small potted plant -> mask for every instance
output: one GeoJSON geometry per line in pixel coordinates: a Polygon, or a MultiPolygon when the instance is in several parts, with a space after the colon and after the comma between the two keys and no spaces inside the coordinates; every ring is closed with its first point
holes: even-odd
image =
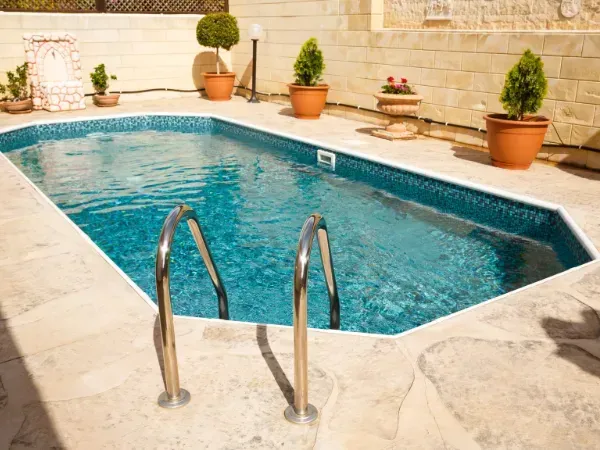
{"type": "MultiPolygon", "coordinates": [[[[416,92],[413,87],[409,85],[407,78],[402,78],[398,81],[391,76],[387,78],[387,83],[381,87],[381,91],[377,92],[374,96],[378,100],[377,109],[391,116],[404,116],[416,113],[418,110],[423,97],[416,92]]],[[[417,137],[410,131],[406,129],[405,125],[392,118],[385,130],[374,130],[373,135],[391,140],[400,139],[413,139],[417,137]]]]}
{"type": "Polygon", "coordinates": [[[296,118],[303,119],[318,119],[325,106],[328,92],[329,86],[325,84],[320,84],[322,74],[325,68],[322,52],[318,47],[318,41],[314,38],[310,38],[304,43],[296,60],[294,65],[295,77],[295,82],[288,85],[292,107],[296,118]]]}
{"type": "Polygon", "coordinates": [[[94,88],[95,92],[93,99],[95,105],[101,107],[112,107],[117,106],[120,95],[118,94],[110,94],[108,90],[109,86],[109,80],[118,80],[115,74],[107,75],[104,63],[99,65],[94,68],[94,72],[90,73],[90,78],[94,88]]]}
{"type": "Polygon", "coordinates": [[[240,37],[237,19],[228,13],[219,13],[207,14],[198,22],[196,31],[198,43],[202,46],[216,49],[216,72],[204,72],[203,75],[205,91],[209,99],[213,101],[225,101],[230,100],[233,90],[235,78],[235,72],[220,72],[219,48],[229,50],[239,42],[240,37]]]}
{"type": "Polygon", "coordinates": [[[33,104],[28,92],[27,73],[28,64],[25,62],[22,66],[17,66],[15,72],[7,71],[7,77],[8,81],[6,85],[0,84],[0,94],[4,94],[8,93],[8,99],[3,106],[6,111],[12,114],[18,114],[31,113],[33,106],[33,104]]]}
{"type": "Polygon", "coordinates": [[[487,140],[493,165],[502,168],[522,170],[528,169],[543,144],[544,138],[551,120],[545,117],[533,115],[541,108],[543,100],[547,92],[547,80],[543,70],[543,62],[528,49],[524,53],[518,63],[508,72],[500,99],[507,114],[490,114],[485,116],[487,127],[487,140]]]}

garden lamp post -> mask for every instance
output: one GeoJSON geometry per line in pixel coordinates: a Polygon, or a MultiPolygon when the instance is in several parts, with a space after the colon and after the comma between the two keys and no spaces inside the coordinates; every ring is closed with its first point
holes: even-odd
{"type": "Polygon", "coordinates": [[[256,79],[257,56],[257,44],[262,34],[262,29],[261,25],[257,24],[251,24],[248,29],[248,34],[253,43],[252,73],[252,91],[251,98],[247,101],[250,103],[260,103],[256,95],[256,85],[257,77],[256,79]]]}

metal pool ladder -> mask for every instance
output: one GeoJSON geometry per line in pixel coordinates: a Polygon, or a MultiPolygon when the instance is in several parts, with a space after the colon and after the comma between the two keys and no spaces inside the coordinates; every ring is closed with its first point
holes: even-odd
{"type": "Polygon", "coordinates": [[[294,274],[293,297],[294,354],[294,403],[286,408],[284,415],[288,421],[298,424],[308,424],[314,422],[318,417],[318,412],[315,406],[308,403],[307,318],[307,285],[310,256],[315,235],[318,239],[323,267],[330,303],[330,329],[340,329],[340,308],[337,287],[329,243],[329,239],[325,219],[319,214],[314,213],[306,220],[301,231],[295,263],[294,274]]]}
{"type": "Polygon", "coordinates": [[[165,408],[176,408],[186,405],[190,400],[190,393],[184,389],[180,388],[172,308],[170,292],[170,280],[169,269],[171,248],[176,229],[181,220],[186,219],[191,232],[205,264],[218,297],[219,319],[229,319],[227,294],[213,260],[195,211],[184,203],[173,209],[166,218],[160,236],[157,250],[155,271],[163,356],[165,383],[165,392],[161,393],[158,399],[158,404],[165,408]]]}

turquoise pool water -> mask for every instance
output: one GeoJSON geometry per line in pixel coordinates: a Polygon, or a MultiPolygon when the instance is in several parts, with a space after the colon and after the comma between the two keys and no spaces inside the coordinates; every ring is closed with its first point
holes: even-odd
{"type": "MultiPolygon", "coordinates": [[[[433,185],[416,186],[424,192],[407,189],[410,183],[387,179],[378,172],[389,169],[357,170],[355,161],[341,162],[335,172],[317,165],[314,152],[298,150],[298,145],[238,132],[233,126],[219,127],[203,126],[183,132],[170,131],[161,126],[103,131],[96,126],[78,133],[64,132],[66,139],[53,139],[61,134],[44,135],[43,128],[32,142],[26,135],[16,145],[13,136],[7,156],[122,268],[151,298],[155,298],[154,271],[156,244],[164,218],[175,205],[184,201],[196,210],[228,293],[230,319],[263,323],[292,324],[292,276],[297,241],[303,221],[313,212],[320,212],[327,219],[340,296],[342,330],[389,334],[401,332],[539,280],[586,261],[581,250],[563,246],[565,229],[548,213],[525,209],[533,224],[529,225],[508,207],[497,208],[488,206],[497,200],[484,193],[470,204],[469,197],[449,199],[444,207],[434,204],[442,196],[433,185]],[[523,233],[506,232],[523,226],[523,233]],[[496,228],[485,222],[501,220],[496,228]]],[[[217,299],[187,226],[178,229],[172,256],[172,290],[175,313],[203,317],[217,317],[217,299]]],[[[328,302],[317,246],[314,247],[309,283],[309,327],[328,327],[328,302]]]]}

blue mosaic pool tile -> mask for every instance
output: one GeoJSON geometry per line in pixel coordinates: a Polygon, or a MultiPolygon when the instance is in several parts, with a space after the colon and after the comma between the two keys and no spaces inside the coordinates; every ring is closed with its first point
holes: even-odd
{"type": "MultiPolygon", "coordinates": [[[[504,198],[407,171],[382,165],[334,151],[336,155],[336,175],[372,184],[378,188],[386,190],[406,200],[416,202],[476,223],[502,231],[546,242],[554,248],[568,268],[590,261],[590,256],[557,212],[548,210],[514,200],[504,198]]],[[[316,165],[317,146],[216,119],[188,116],[150,115],[68,122],[35,126],[0,134],[0,150],[4,152],[36,144],[41,141],[84,137],[89,134],[101,132],[126,132],[150,130],[205,134],[224,134],[241,139],[259,140],[267,145],[299,154],[303,163],[316,165]]]]}

